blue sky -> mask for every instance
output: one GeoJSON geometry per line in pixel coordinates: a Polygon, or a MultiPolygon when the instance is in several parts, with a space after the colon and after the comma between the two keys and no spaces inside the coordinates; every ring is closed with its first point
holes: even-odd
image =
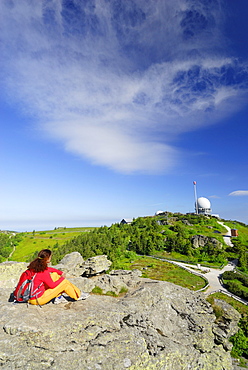
{"type": "Polygon", "coordinates": [[[197,181],[197,194],[211,200],[212,211],[224,218],[248,223],[248,165],[247,161],[248,71],[248,4],[246,0],[127,0],[2,0],[0,4],[0,116],[1,124],[0,157],[1,175],[0,228],[20,231],[41,230],[62,226],[93,226],[110,225],[124,218],[152,215],[159,210],[185,213],[194,211],[193,181],[197,181]]]}

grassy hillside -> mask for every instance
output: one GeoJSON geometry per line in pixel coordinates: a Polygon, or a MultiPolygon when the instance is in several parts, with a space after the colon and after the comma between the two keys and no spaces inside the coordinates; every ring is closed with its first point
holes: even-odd
{"type": "MultiPolygon", "coordinates": [[[[152,255],[215,266],[218,267],[226,262],[228,258],[239,258],[242,263],[240,267],[245,272],[248,247],[248,226],[240,223],[223,220],[225,224],[238,229],[239,234],[238,238],[233,238],[234,247],[228,247],[224,242],[223,237],[226,233],[226,228],[219,224],[217,218],[190,214],[186,215],[180,214],[165,213],[155,217],[141,217],[136,219],[130,224],[114,224],[110,227],[90,228],[61,228],[54,230],[18,234],[18,239],[13,244],[13,252],[9,259],[17,261],[29,261],[35,253],[44,248],[49,248],[53,250],[53,263],[59,262],[64,255],[73,251],[79,251],[85,259],[95,255],[106,254],[116,267],[120,262],[133,252],[139,255],[152,255]],[[197,235],[202,235],[208,239],[204,246],[196,247],[191,239],[197,235]]],[[[7,251],[11,249],[9,245],[5,253],[5,259],[7,251]]]]}
{"type": "Polygon", "coordinates": [[[95,228],[91,227],[83,227],[81,228],[61,228],[54,230],[41,231],[37,231],[21,233],[19,235],[20,240],[14,249],[13,253],[9,259],[13,261],[25,261],[27,262],[33,257],[34,253],[46,248],[51,249],[58,248],[66,242],[74,238],[83,233],[89,232],[95,228]]]}

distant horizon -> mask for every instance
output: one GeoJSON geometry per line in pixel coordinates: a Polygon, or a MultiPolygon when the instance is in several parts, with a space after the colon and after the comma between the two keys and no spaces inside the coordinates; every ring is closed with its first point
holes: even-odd
{"type": "MultiPolygon", "coordinates": [[[[99,227],[103,227],[105,226],[109,227],[114,224],[119,223],[120,223],[122,219],[135,219],[139,217],[148,217],[155,216],[155,212],[154,215],[144,215],[133,217],[122,217],[119,219],[114,220],[110,220],[107,222],[103,220],[99,220],[98,222],[93,222],[95,221],[89,222],[85,221],[82,223],[78,221],[74,223],[70,221],[70,222],[66,224],[58,223],[58,224],[54,226],[51,224],[44,221],[43,226],[38,226],[40,225],[36,224],[35,223],[36,227],[31,226],[29,227],[24,227],[24,225],[21,229],[9,228],[4,228],[4,229],[0,227],[0,231],[7,231],[20,233],[23,232],[31,232],[35,231],[39,232],[44,231],[55,230],[55,228],[64,228],[68,229],[73,228],[99,227]]],[[[226,219],[225,217],[221,217],[221,215],[219,215],[220,219],[227,221],[244,223],[244,224],[248,225],[247,223],[241,220],[235,219],[226,219]]],[[[190,213],[194,214],[196,212],[188,212],[184,213],[177,211],[173,212],[171,211],[165,210],[162,212],[167,212],[175,214],[175,213],[179,213],[183,214],[190,213]]],[[[216,213],[209,215],[214,217],[216,213]]]]}

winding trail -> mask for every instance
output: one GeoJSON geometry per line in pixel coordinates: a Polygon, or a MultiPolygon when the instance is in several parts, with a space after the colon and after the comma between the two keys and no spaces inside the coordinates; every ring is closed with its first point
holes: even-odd
{"type": "Polygon", "coordinates": [[[16,249],[16,248],[14,244],[13,249],[7,259],[8,260],[10,259],[8,258],[12,258],[11,257],[15,251],[16,249]]]}
{"type": "Polygon", "coordinates": [[[209,286],[205,292],[203,293],[207,295],[208,295],[216,291],[221,290],[227,292],[229,291],[221,284],[220,277],[225,271],[232,271],[236,268],[238,260],[233,260],[221,269],[207,268],[200,265],[192,265],[184,263],[174,261],[173,263],[174,263],[184,268],[192,273],[199,275],[203,277],[208,280],[209,286]],[[196,274],[196,266],[198,270],[196,274]]]}
{"type": "MultiPolygon", "coordinates": [[[[209,287],[203,292],[207,296],[215,292],[222,291],[220,292],[233,297],[235,299],[247,305],[248,305],[247,301],[229,292],[223,285],[220,278],[222,274],[226,271],[234,271],[238,263],[238,259],[232,260],[225,266],[221,269],[207,268],[199,264],[197,265],[190,264],[164,259],[163,260],[167,262],[172,263],[181,267],[196,275],[200,276],[204,278],[208,281],[209,287]]],[[[223,236],[224,241],[228,246],[232,247],[233,245],[231,241],[231,228],[226,225],[222,222],[219,221],[217,222],[227,229],[227,234],[223,236]]]]}
{"type": "Polygon", "coordinates": [[[233,243],[231,241],[231,228],[224,224],[223,222],[217,221],[217,222],[225,228],[226,228],[227,232],[227,234],[223,236],[224,241],[228,246],[233,247],[233,243]]]}
{"type": "MultiPolygon", "coordinates": [[[[226,271],[234,271],[238,263],[238,262],[237,258],[229,263],[221,269],[208,268],[200,266],[200,263],[197,267],[199,268],[198,269],[197,275],[199,275],[207,279],[209,284],[209,286],[205,292],[203,292],[207,295],[220,290],[225,293],[229,293],[227,289],[225,288],[221,282],[220,278],[222,274],[226,271]]],[[[231,241],[231,228],[226,225],[222,222],[218,221],[219,224],[223,226],[227,230],[227,234],[223,236],[224,241],[228,246],[232,247],[233,245],[231,241]]],[[[195,273],[195,270],[196,266],[179,262],[174,262],[178,265],[188,270],[193,273],[195,273]]]]}
{"type": "Polygon", "coordinates": [[[248,301],[245,300],[235,295],[227,290],[222,283],[220,278],[222,274],[226,271],[231,271],[235,270],[236,266],[237,266],[238,260],[236,259],[230,262],[222,269],[218,269],[208,268],[198,265],[198,266],[170,260],[162,259],[167,262],[172,263],[181,267],[196,275],[200,276],[206,279],[209,284],[207,288],[203,293],[207,296],[213,293],[218,292],[225,294],[246,305],[248,305],[248,301]],[[196,273],[196,267],[198,270],[196,273]]]}

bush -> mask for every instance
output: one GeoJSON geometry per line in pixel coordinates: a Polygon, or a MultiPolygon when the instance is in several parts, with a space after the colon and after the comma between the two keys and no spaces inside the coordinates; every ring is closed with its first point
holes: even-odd
{"type": "Polygon", "coordinates": [[[222,274],[222,278],[225,280],[235,280],[236,278],[236,273],[235,273],[232,271],[226,271],[222,274]]]}
{"type": "Polygon", "coordinates": [[[124,257],[130,260],[135,260],[137,258],[137,254],[133,251],[131,251],[127,250],[124,254],[124,257]]]}
{"type": "Polygon", "coordinates": [[[0,263],[4,262],[5,260],[5,258],[0,255],[0,263]]]}
{"type": "Polygon", "coordinates": [[[115,297],[119,296],[115,293],[116,292],[111,291],[107,291],[105,295],[115,297]]]}
{"type": "Polygon", "coordinates": [[[97,286],[95,286],[92,291],[92,293],[102,295],[103,293],[103,292],[101,288],[97,286]]]}
{"type": "Polygon", "coordinates": [[[245,335],[248,336],[248,315],[244,315],[246,316],[242,317],[239,324],[240,324],[240,328],[243,330],[245,335]]]}
{"type": "Polygon", "coordinates": [[[128,289],[126,287],[122,287],[119,293],[119,294],[123,294],[128,292],[128,289]]]}
{"type": "Polygon", "coordinates": [[[241,282],[244,286],[248,287],[248,277],[240,273],[231,271],[227,271],[222,274],[222,278],[225,280],[237,280],[241,282]]]}
{"type": "Polygon", "coordinates": [[[247,290],[248,284],[248,278],[242,274],[236,272],[236,273],[232,271],[227,271],[222,274],[222,277],[225,283],[228,290],[234,294],[242,298],[247,299],[248,297],[248,288],[247,290]]]}
{"type": "Polygon", "coordinates": [[[247,358],[248,356],[248,339],[245,335],[242,329],[240,329],[237,333],[230,338],[230,342],[234,343],[233,344],[232,352],[231,353],[233,357],[238,357],[243,356],[247,358]]]}
{"type": "Polygon", "coordinates": [[[227,289],[234,294],[240,297],[245,299],[247,295],[247,293],[245,287],[243,287],[241,282],[237,280],[228,280],[226,283],[227,289]]]}
{"type": "Polygon", "coordinates": [[[214,303],[213,302],[212,306],[214,313],[216,317],[216,320],[220,319],[223,316],[224,312],[223,308],[214,303]]]}

